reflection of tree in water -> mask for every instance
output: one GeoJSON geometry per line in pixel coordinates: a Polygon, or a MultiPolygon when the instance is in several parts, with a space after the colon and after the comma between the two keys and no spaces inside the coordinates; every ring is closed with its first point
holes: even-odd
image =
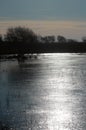
{"type": "Polygon", "coordinates": [[[42,119],[44,118],[45,121],[46,116],[44,113],[42,116],[42,113],[35,113],[35,111],[38,107],[39,109],[41,104],[40,99],[40,92],[41,94],[39,87],[37,83],[39,82],[40,78],[40,74],[42,70],[41,67],[42,67],[41,63],[38,63],[38,61],[33,60],[31,61],[26,63],[16,64],[15,63],[11,65],[10,66],[6,73],[7,75],[7,86],[5,86],[6,88],[6,93],[4,96],[5,99],[4,103],[5,105],[4,110],[2,104],[1,104],[3,115],[2,113],[3,121],[4,121],[8,123],[8,124],[14,128],[15,128],[24,129],[24,127],[28,129],[29,128],[33,130],[36,128],[40,128],[44,127],[44,125],[42,119]],[[29,112],[31,113],[28,113],[29,112]]]}
{"type": "MultiPolygon", "coordinates": [[[[5,107],[4,111],[5,115],[1,115],[3,116],[3,121],[4,119],[10,124],[11,122],[11,125],[16,125],[14,124],[19,125],[21,125],[21,121],[22,119],[26,126],[27,122],[26,115],[26,109],[33,109],[34,105],[36,105],[34,100],[34,98],[32,102],[32,97],[29,97],[33,95],[29,94],[33,91],[34,87],[37,87],[35,86],[34,85],[32,89],[31,83],[36,81],[36,78],[39,78],[35,76],[38,75],[41,67],[39,64],[28,64],[24,63],[19,66],[14,65],[7,71],[8,75],[8,84],[10,84],[6,87],[8,87],[7,94],[5,96],[5,107]],[[7,117],[7,121],[6,119],[7,117]]],[[[18,127],[20,126],[16,126],[18,127]]]]}
{"type": "Polygon", "coordinates": [[[13,86],[12,87],[19,84],[22,86],[24,85],[25,87],[25,82],[28,82],[28,85],[30,81],[33,82],[31,81],[35,82],[34,81],[38,76],[39,72],[41,68],[41,65],[37,63],[35,64],[31,63],[33,64],[29,63],[31,64],[27,63],[23,62],[25,63],[19,63],[19,66],[15,66],[11,67],[8,73],[8,78],[9,84],[10,82],[13,86]]]}

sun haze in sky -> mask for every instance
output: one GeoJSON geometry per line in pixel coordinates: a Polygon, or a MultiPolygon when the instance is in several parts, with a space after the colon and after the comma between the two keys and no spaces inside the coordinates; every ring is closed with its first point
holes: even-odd
{"type": "Polygon", "coordinates": [[[19,25],[29,27],[38,34],[43,35],[63,35],[68,38],[72,38],[80,40],[82,36],[85,36],[86,34],[86,0],[6,0],[0,0],[0,33],[5,33],[6,29],[11,26],[17,26],[19,25]]]}

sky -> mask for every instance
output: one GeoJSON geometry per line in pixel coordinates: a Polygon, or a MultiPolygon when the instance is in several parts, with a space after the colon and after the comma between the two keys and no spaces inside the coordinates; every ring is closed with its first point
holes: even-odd
{"type": "Polygon", "coordinates": [[[84,36],[86,36],[86,0],[0,0],[0,33],[5,33],[7,28],[9,27],[21,25],[19,26],[25,26],[30,28],[38,34],[43,35],[63,35],[68,38],[71,38],[79,40],[84,36]]]}

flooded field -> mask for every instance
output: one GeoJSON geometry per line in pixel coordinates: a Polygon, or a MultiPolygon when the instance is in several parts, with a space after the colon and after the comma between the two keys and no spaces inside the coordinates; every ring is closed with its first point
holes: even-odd
{"type": "Polygon", "coordinates": [[[86,54],[68,54],[70,53],[61,54],[57,53],[59,54],[43,54],[39,55],[37,59],[29,59],[25,62],[19,62],[16,60],[2,60],[0,63],[0,122],[1,122],[8,125],[16,130],[86,130],[86,54]]]}

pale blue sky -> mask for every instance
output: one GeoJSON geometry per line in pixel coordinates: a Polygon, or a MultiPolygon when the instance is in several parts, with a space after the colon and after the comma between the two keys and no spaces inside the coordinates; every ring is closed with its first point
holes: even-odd
{"type": "Polygon", "coordinates": [[[86,20],[86,0],[0,0],[0,17],[5,17],[18,19],[22,19],[37,20],[47,20],[45,19],[54,20],[86,20]]]}
{"type": "Polygon", "coordinates": [[[0,33],[5,33],[7,29],[8,28],[14,26],[24,26],[29,27],[38,34],[45,35],[62,35],[68,38],[71,38],[80,40],[82,36],[86,36],[86,0],[0,0],[0,33]]]}

